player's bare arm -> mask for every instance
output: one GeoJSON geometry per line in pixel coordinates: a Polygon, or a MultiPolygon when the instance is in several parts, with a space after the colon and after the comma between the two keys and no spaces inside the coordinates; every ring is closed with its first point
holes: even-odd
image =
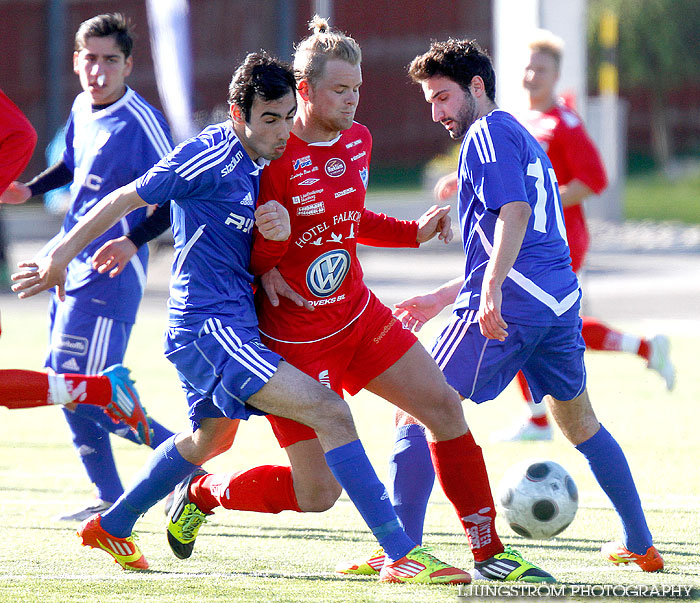
{"type": "Polygon", "coordinates": [[[436,316],[446,307],[452,304],[456,298],[464,282],[462,278],[458,277],[446,283],[429,293],[413,297],[395,304],[393,315],[402,322],[404,327],[415,332],[419,332],[423,325],[436,316]]]}
{"type": "Polygon", "coordinates": [[[417,242],[420,244],[428,241],[437,235],[439,240],[442,240],[446,244],[452,240],[453,234],[451,227],[450,206],[443,206],[433,205],[430,209],[425,212],[418,220],[417,242]]]}
{"type": "Polygon", "coordinates": [[[261,284],[272,306],[277,307],[279,304],[279,297],[285,297],[289,299],[299,307],[304,307],[311,312],[315,309],[312,303],[304,298],[291,287],[276,267],[261,275],[261,284]]]}
{"type": "Polygon", "coordinates": [[[436,200],[440,201],[444,201],[456,194],[458,189],[458,177],[457,170],[441,177],[434,186],[433,193],[436,200]]]}
{"type": "Polygon", "coordinates": [[[281,204],[275,200],[271,200],[257,208],[255,212],[256,225],[261,235],[268,240],[285,241],[291,235],[291,228],[289,214],[286,208],[281,204]]]}
{"type": "Polygon", "coordinates": [[[580,180],[574,179],[569,182],[568,184],[559,186],[560,197],[563,207],[569,207],[580,203],[593,194],[593,190],[590,188],[580,180]]]}
{"type": "Polygon", "coordinates": [[[19,264],[20,271],[11,276],[14,283],[12,290],[17,293],[20,299],[28,298],[55,286],[60,300],[65,300],[65,289],[66,269],[69,263],[87,244],[106,231],[118,221],[133,210],[146,205],[136,191],[135,183],[133,182],[108,195],[90,210],[47,256],[34,261],[24,261],[19,264]]]}
{"type": "Polygon", "coordinates": [[[507,336],[507,324],[503,319],[501,313],[502,296],[501,287],[508,273],[512,267],[519,253],[531,213],[530,205],[524,201],[510,202],[501,207],[494,233],[494,244],[492,254],[487,265],[483,280],[478,318],[481,332],[486,338],[504,341],[507,336]]]}
{"type": "Polygon", "coordinates": [[[92,259],[92,265],[94,269],[101,274],[109,272],[109,277],[114,278],[124,270],[133,256],[137,253],[138,249],[134,243],[125,235],[105,243],[94,255],[92,259]]]}

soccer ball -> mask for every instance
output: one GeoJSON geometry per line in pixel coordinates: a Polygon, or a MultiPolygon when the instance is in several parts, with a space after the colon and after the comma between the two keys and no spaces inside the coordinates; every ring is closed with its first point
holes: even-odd
{"type": "Polygon", "coordinates": [[[502,513],[513,531],[526,538],[542,540],[552,538],[563,531],[573,520],[578,507],[578,492],[574,481],[568,472],[559,464],[550,460],[531,459],[512,466],[506,473],[500,483],[498,490],[498,498],[502,513]]]}

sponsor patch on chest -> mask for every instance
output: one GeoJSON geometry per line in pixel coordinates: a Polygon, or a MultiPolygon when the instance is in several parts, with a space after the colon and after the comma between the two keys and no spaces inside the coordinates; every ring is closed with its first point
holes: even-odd
{"type": "Polygon", "coordinates": [[[325,212],[325,206],[323,201],[314,203],[298,207],[297,210],[297,216],[307,216],[321,214],[325,212]]]}
{"type": "Polygon", "coordinates": [[[338,158],[330,158],[326,163],[324,168],[327,175],[333,177],[340,177],[345,173],[346,169],[346,164],[342,159],[338,158]]]}

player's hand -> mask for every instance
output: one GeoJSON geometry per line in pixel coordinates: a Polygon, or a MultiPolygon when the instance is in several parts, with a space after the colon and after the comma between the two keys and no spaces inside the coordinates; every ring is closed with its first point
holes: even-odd
{"type": "Polygon", "coordinates": [[[424,324],[439,314],[444,307],[436,295],[431,293],[424,295],[416,296],[395,304],[393,313],[396,318],[400,320],[404,328],[416,332],[420,331],[424,324]]]}
{"type": "Polygon", "coordinates": [[[458,183],[457,172],[452,172],[452,173],[442,176],[437,182],[434,187],[433,193],[436,200],[440,201],[444,201],[456,194],[458,189],[458,183]]]}
{"type": "Polygon", "coordinates": [[[30,188],[22,183],[14,180],[0,196],[0,203],[7,204],[21,204],[27,201],[32,196],[30,188]]]}
{"type": "Polygon", "coordinates": [[[267,239],[277,241],[284,241],[288,239],[291,233],[290,219],[287,209],[281,204],[275,200],[271,200],[266,203],[258,207],[255,212],[256,225],[261,235],[267,239]]]}
{"type": "Polygon", "coordinates": [[[65,292],[66,268],[53,262],[51,256],[46,256],[34,261],[25,261],[18,264],[20,270],[10,276],[13,283],[12,290],[17,293],[20,299],[28,298],[56,286],[58,296],[61,301],[65,301],[65,292]]]}
{"type": "Polygon", "coordinates": [[[450,209],[450,205],[441,207],[434,205],[419,218],[418,223],[417,242],[420,244],[432,239],[437,233],[439,239],[444,241],[447,245],[453,238],[451,226],[451,219],[449,215],[450,209]]]}
{"type": "Polygon", "coordinates": [[[496,339],[503,342],[508,335],[507,330],[508,326],[502,317],[501,312],[502,292],[500,287],[488,287],[485,282],[482,288],[478,319],[481,333],[488,339],[496,339]]]}
{"type": "Polygon", "coordinates": [[[113,278],[122,272],[128,264],[132,257],[137,253],[138,249],[130,239],[126,236],[122,236],[107,242],[93,255],[92,262],[92,266],[98,273],[103,274],[109,271],[109,277],[113,278]]]}
{"type": "Polygon", "coordinates": [[[288,298],[299,307],[304,307],[311,312],[315,309],[311,302],[305,299],[291,288],[277,268],[273,268],[260,277],[262,286],[272,306],[277,307],[279,304],[279,296],[288,298]]]}

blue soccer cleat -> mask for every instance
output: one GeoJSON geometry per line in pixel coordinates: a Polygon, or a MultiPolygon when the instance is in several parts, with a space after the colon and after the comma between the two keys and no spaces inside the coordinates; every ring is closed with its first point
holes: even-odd
{"type": "Polygon", "coordinates": [[[116,364],[99,373],[108,378],[112,388],[112,400],[104,409],[107,415],[116,422],[123,422],[131,428],[142,444],[151,446],[152,434],[147,413],[141,403],[133,381],[130,377],[130,370],[120,364],[116,364]]]}

